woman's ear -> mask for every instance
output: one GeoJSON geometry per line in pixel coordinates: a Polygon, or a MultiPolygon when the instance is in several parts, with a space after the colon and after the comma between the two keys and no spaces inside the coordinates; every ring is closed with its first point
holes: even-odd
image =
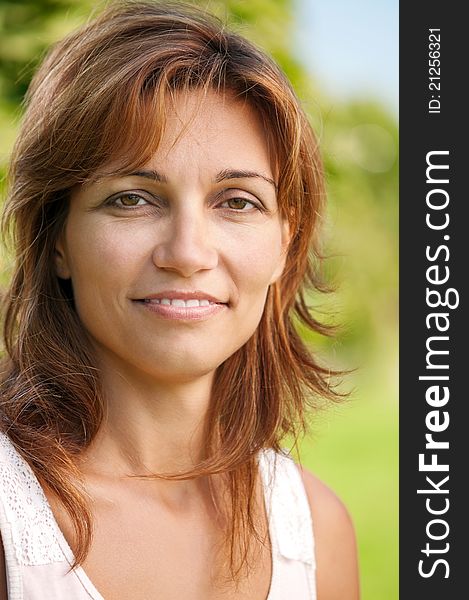
{"type": "Polygon", "coordinates": [[[70,279],[71,275],[66,252],[63,237],[63,233],[58,239],[55,246],[54,251],[54,261],[55,271],[57,276],[62,279],[70,279]]]}
{"type": "Polygon", "coordinates": [[[291,239],[290,225],[287,219],[283,219],[282,224],[282,239],[281,243],[282,249],[280,256],[279,264],[277,266],[271,279],[270,284],[275,283],[281,276],[285,267],[288,251],[291,239]]]}

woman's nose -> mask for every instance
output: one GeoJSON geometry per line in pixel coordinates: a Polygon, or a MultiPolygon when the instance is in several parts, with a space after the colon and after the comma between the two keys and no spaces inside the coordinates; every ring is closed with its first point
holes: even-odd
{"type": "Polygon", "coordinates": [[[212,269],[218,265],[218,253],[212,243],[206,216],[202,211],[190,210],[181,210],[178,214],[174,214],[168,221],[163,234],[163,239],[160,238],[155,246],[153,254],[153,263],[160,268],[175,271],[185,277],[189,277],[198,271],[212,269]]]}

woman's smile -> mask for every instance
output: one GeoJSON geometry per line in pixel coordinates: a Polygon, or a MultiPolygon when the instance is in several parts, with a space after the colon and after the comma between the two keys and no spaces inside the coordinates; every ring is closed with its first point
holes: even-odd
{"type": "Polygon", "coordinates": [[[228,308],[228,303],[222,302],[218,300],[213,296],[202,291],[192,291],[194,292],[172,290],[152,295],[134,301],[144,308],[163,318],[175,320],[204,320],[228,308]]]}

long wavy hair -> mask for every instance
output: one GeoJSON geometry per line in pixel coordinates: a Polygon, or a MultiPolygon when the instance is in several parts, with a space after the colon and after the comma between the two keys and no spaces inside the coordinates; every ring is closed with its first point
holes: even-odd
{"type": "Polygon", "coordinates": [[[261,119],[278,171],[278,202],[281,216],[289,220],[291,239],[282,278],[270,286],[262,318],[253,336],[217,369],[206,424],[204,459],[190,471],[151,475],[176,480],[223,474],[226,488],[218,510],[225,514],[224,557],[233,581],[248,564],[252,539],[259,536],[254,516],[258,452],[265,447],[281,451],[281,441],[287,434],[295,439],[307,430],[307,414],[325,400],[338,399],[329,369],[322,367],[298,333],[298,325],[323,335],[331,332],[309,312],[307,293],[327,291],[320,278],[321,254],[319,232],[324,209],[324,178],[317,140],[288,80],[274,61],[243,37],[228,30],[218,19],[192,6],[179,3],[146,1],[115,3],[95,19],[53,47],[32,80],[26,99],[26,111],[10,163],[8,192],[2,227],[14,255],[13,274],[3,302],[3,331],[5,351],[1,376],[1,426],[43,484],[56,495],[73,521],[75,566],[85,559],[92,540],[92,516],[75,458],[89,445],[103,422],[104,406],[99,373],[83,327],[75,311],[71,285],[55,276],[54,245],[66,222],[71,188],[91,180],[95,172],[113,164],[116,172],[124,172],[146,163],[157,148],[164,126],[165,110],[174,94],[195,89],[225,91],[249,103],[261,119]]]}

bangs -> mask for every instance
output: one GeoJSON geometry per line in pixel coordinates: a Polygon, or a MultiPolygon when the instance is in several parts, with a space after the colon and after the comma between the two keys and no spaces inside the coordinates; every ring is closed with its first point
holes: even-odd
{"type": "MultiPolygon", "coordinates": [[[[104,177],[120,175],[132,171],[148,162],[156,151],[164,134],[168,114],[175,109],[176,99],[182,95],[197,92],[198,100],[193,112],[194,119],[209,90],[237,98],[237,94],[226,85],[223,66],[215,61],[201,70],[200,59],[197,64],[174,65],[173,73],[166,68],[161,74],[154,71],[140,73],[117,84],[112,91],[112,98],[106,103],[100,117],[89,132],[90,138],[95,138],[90,147],[92,157],[88,154],[86,162],[93,165],[92,171],[88,169],[80,183],[88,183],[104,177]]],[[[178,138],[182,136],[191,123],[192,118],[185,124],[178,138]]],[[[89,117],[85,122],[90,123],[89,117]]]]}

